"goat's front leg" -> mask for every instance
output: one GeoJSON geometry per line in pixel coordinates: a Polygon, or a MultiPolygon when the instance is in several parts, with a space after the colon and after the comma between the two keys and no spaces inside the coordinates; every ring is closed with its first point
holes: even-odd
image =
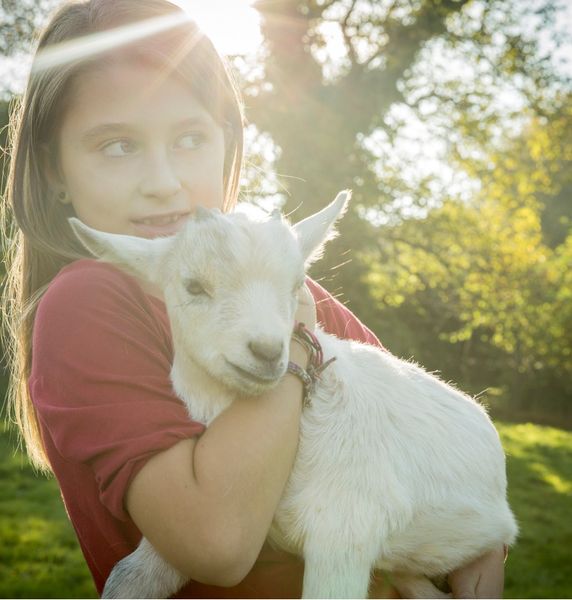
{"type": "Polygon", "coordinates": [[[303,586],[303,598],[367,598],[370,580],[370,576],[375,557],[372,552],[365,552],[349,546],[332,548],[331,544],[312,544],[306,543],[304,552],[305,566],[303,586]]]}
{"type": "Polygon", "coordinates": [[[107,580],[101,598],[168,598],[180,589],[188,579],[173,567],[158,554],[148,540],[143,538],[137,549],[126,557],[119,561],[112,570],[107,580]]]}

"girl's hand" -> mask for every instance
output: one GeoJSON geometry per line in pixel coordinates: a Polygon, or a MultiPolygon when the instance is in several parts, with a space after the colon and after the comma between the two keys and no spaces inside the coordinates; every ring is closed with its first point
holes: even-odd
{"type": "MultiPolygon", "coordinates": [[[[295,321],[303,323],[308,330],[314,331],[316,323],[316,310],[314,298],[305,283],[298,293],[298,306],[295,315],[295,321]]],[[[290,345],[290,351],[289,360],[303,368],[307,368],[310,356],[309,350],[292,337],[290,345]]]]}
{"type": "Polygon", "coordinates": [[[306,284],[300,290],[298,294],[298,307],[295,316],[295,321],[304,323],[307,329],[311,331],[315,330],[316,320],[316,308],[314,299],[306,284]]]}
{"type": "Polygon", "coordinates": [[[383,572],[378,570],[373,570],[369,588],[368,599],[399,599],[401,596],[396,588],[391,584],[389,580],[383,572]]]}
{"type": "Polygon", "coordinates": [[[454,598],[502,598],[504,586],[504,560],[505,556],[504,547],[500,547],[479,557],[467,565],[451,573],[448,578],[449,583],[454,598]]]}

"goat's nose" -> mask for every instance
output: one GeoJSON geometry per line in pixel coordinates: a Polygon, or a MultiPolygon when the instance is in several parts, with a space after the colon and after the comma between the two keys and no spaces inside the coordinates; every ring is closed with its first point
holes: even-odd
{"type": "Polygon", "coordinates": [[[274,362],[278,360],[282,354],[283,350],[283,342],[280,340],[273,340],[255,339],[257,340],[252,340],[248,343],[248,347],[254,356],[258,359],[270,362],[274,362]]]}

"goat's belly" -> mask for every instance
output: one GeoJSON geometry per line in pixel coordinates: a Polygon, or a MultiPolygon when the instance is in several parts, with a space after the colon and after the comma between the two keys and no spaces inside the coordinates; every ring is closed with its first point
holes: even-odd
{"type": "Polygon", "coordinates": [[[388,571],[417,573],[431,577],[448,573],[486,551],[503,543],[511,544],[517,535],[517,526],[504,496],[492,501],[487,493],[472,497],[443,491],[441,502],[428,504],[426,497],[407,495],[403,486],[385,487],[383,478],[368,489],[354,485],[355,479],[341,469],[329,478],[316,473],[314,485],[307,485],[306,476],[294,471],[276,513],[270,536],[271,541],[283,550],[303,557],[307,544],[324,548],[324,552],[343,551],[350,555],[355,552],[360,553],[365,549],[371,556],[372,567],[388,571]]]}
{"type": "MultiPolygon", "coordinates": [[[[496,436],[485,416],[477,415],[477,421],[464,428],[433,420],[430,412],[414,415],[392,413],[383,402],[372,403],[359,396],[356,406],[347,407],[343,389],[334,376],[325,379],[312,407],[303,414],[298,454],[271,530],[271,540],[287,551],[302,555],[308,540],[329,549],[336,545],[365,548],[374,553],[376,566],[390,570],[410,570],[431,575],[446,572],[498,541],[511,542],[516,532],[516,526],[505,499],[504,457],[496,436]]],[[[355,384],[352,393],[360,394],[355,384]]]]}
{"type": "Polygon", "coordinates": [[[446,508],[432,506],[418,511],[402,530],[396,531],[385,539],[375,564],[376,568],[388,571],[404,571],[422,574],[432,577],[449,573],[456,568],[483,554],[487,550],[505,543],[510,544],[514,541],[517,533],[517,526],[506,500],[499,498],[497,502],[488,504],[476,501],[472,505],[469,498],[461,498],[451,501],[446,508]]]}
{"type": "Polygon", "coordinates": [[[495,505],[470,506],[465,502],[453,503],[445,509],[429,505],[407,521],[403,512],[398,509],[372,507],[371,503],[339,497],[335,509],[314,504],[299,506],[300,497],[293,496],[285,498],[276,514],[270,536],[271,541],[281,549],[302,557],[308,541],[323,548],[325,553],[342,551],[349,555],[362,552],[364,548],[369,550],[372,568],[393,572],[409,572],[433,577],[446,574],[500,544],[512,544],[517,536],[518,528],[506,501],[501,500],[495,505]],[[400,522],[404,523],[401,528],[394,528],[391,534],[387,533],[391,525],[400,522]]]}

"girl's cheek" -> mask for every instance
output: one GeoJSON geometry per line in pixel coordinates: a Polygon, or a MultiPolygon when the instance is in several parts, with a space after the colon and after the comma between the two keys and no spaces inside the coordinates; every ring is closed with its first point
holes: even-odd
{"type": "Polygon", "coordinates": [[[112,159],[98,159],[93,161],[89,173],[89,177],[96,185],[101,184],[122,187],[136,184],[137,180],[144,176],[145,170],[139,161],[132,160],[112,159]]]}

